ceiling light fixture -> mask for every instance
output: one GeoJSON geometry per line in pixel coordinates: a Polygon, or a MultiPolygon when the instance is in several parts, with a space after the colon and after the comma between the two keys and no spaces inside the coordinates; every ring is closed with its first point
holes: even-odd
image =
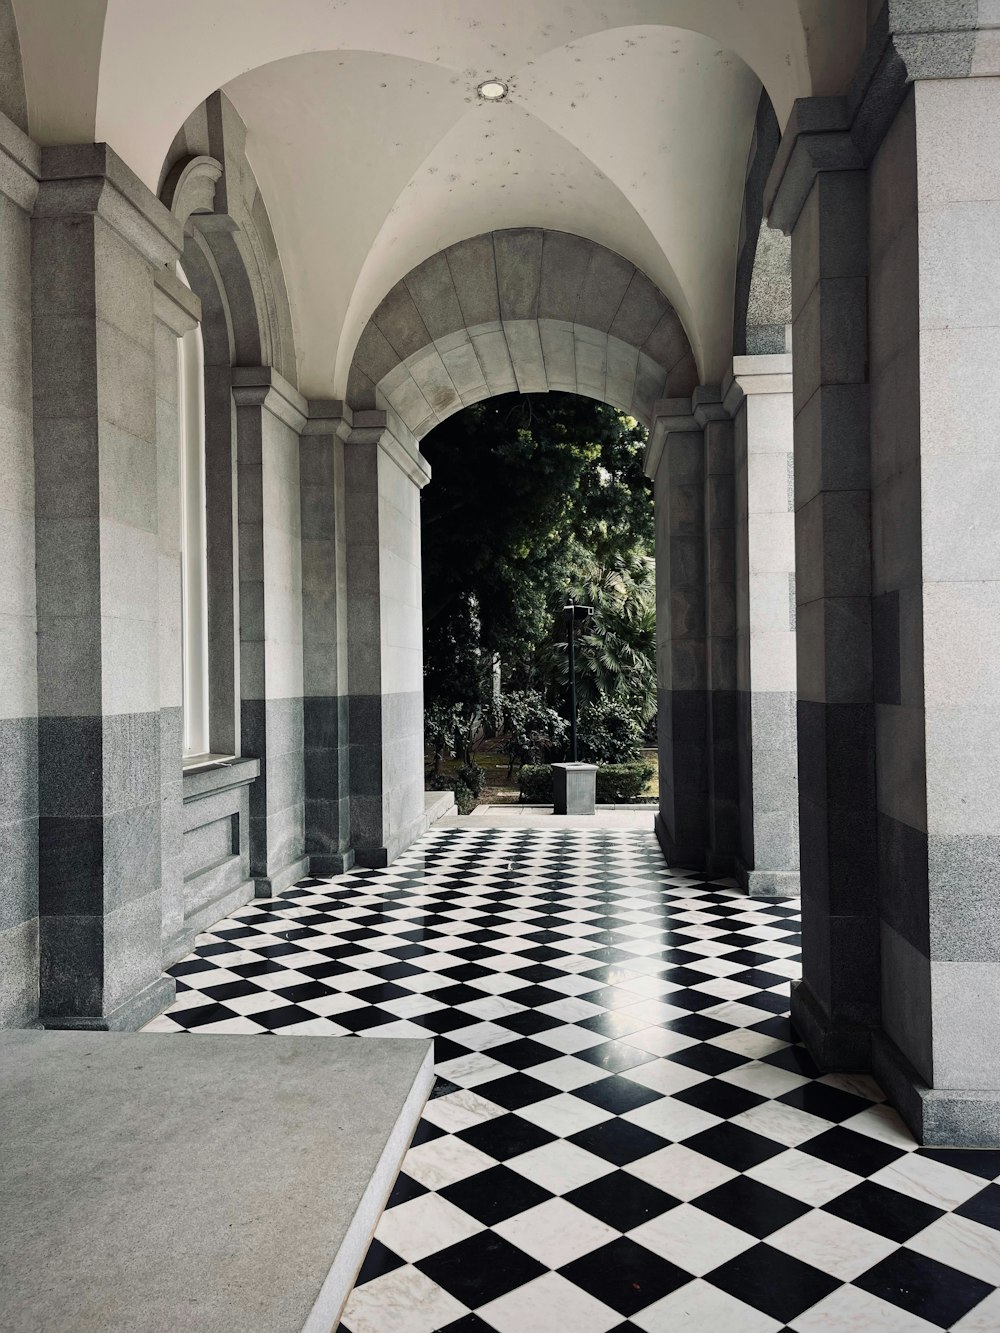
{"type": "Polygon", "coordinates": [[[478,85],[477,92],[481,99],[492,102],[502,101],[507,95],[509,89],[507,84],[495,78],[491,78],[484,81],[478,85]]]}

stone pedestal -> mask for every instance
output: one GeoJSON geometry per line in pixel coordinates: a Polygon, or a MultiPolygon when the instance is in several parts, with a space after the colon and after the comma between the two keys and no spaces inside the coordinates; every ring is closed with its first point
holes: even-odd
{"type": "Polygon", "coordinates": [[[595,811],[597,766],[585,763],[562,763],[553,765],[554,813],[558,815],[593,815],[595,811]]]}

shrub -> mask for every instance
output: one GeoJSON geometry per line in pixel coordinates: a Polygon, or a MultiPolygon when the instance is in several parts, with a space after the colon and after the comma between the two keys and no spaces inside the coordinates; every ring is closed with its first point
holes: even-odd
{"type": "Polygon", "coordinates": [[[455,797],[456,804],[459,814],[468,814],[475,808],[478,802],[478,798],[462,778],[461,774],[433,773],[424,778],[426,790],[437,791],[452,791],[455,797]]]}
{"type": "MultiPolygon", "coordinates": [[[[598,804],[617,804],[637,800],[641,798],[654,773],[653,767],[647,763],[635,763],[599,766],[596,779],[596,799],[598,804]]],[[[519,776],[521,798],[528,801],[550,802],[554,799],[552,765],[524,765],[519,776]]]]}
{"type": "Polygon", "coordinates": [[[457,777],[476,798],[481,795],[486,778],[486,771],[481,767],[475,764],[468,764],[460,768],[457,773],[457,777]]]}
{"type": "Polygon", "coordinates": [[[582,709],[579,716],[578,731],[578,752],[581,760],[599,764],[621,765],[638,759],[643,737],[643,728],[635,714],[626,704],[603,697],[582,709]]]}
{"type": "Polygon", "coordinates": [[[642,797],[654,773],[652,765],[640,762],[635,763],[608,765],[599,767],[596,782],[596,799],[599,804],[615,804],[637,800],[642,797]]]}
{"type": "Polygon", "coordinates": [[[523,800],[534,801],[550,802],[554,799],[552,765],[526,764],[521,767],[519,774],[520,795],[523,800]]]}
{"type": "Polygon", "coordinates": [[[510,760],[508,775],[512,772],[514,765],[532,764],[537,765],[550,753],[558,750],[565,740],[568,724],[557,711],[547,706],[541,694],[534,689],[506,693],[492,703],[488,710],[494,730],[503,736],[502,752],[507,754],[510,760]]]}

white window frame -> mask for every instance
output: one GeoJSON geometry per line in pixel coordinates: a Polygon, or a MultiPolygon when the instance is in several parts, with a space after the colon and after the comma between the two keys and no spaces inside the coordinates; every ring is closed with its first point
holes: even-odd
{"type": "MultiPolygon", "coordinates": [[[[207,523],[205,469],[205,416],[204,347],[200,324],[178,339],[179,500],[180,504],[183,752],[185,764],[210,754],[207,523]]],[[[178,276],[187,283],[178,265],[178,276]]]]}

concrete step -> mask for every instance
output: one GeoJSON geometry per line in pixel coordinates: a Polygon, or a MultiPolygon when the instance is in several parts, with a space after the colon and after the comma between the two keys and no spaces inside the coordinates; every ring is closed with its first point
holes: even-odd
{"type": "Polygon", "coordinates": [[[0,1138],[0,1321],[6,1333],[166,1333],[332,1333],[433,1083],[432,1041],[331,1038],[8,1031],[0,1033],[0,1138]]]}

